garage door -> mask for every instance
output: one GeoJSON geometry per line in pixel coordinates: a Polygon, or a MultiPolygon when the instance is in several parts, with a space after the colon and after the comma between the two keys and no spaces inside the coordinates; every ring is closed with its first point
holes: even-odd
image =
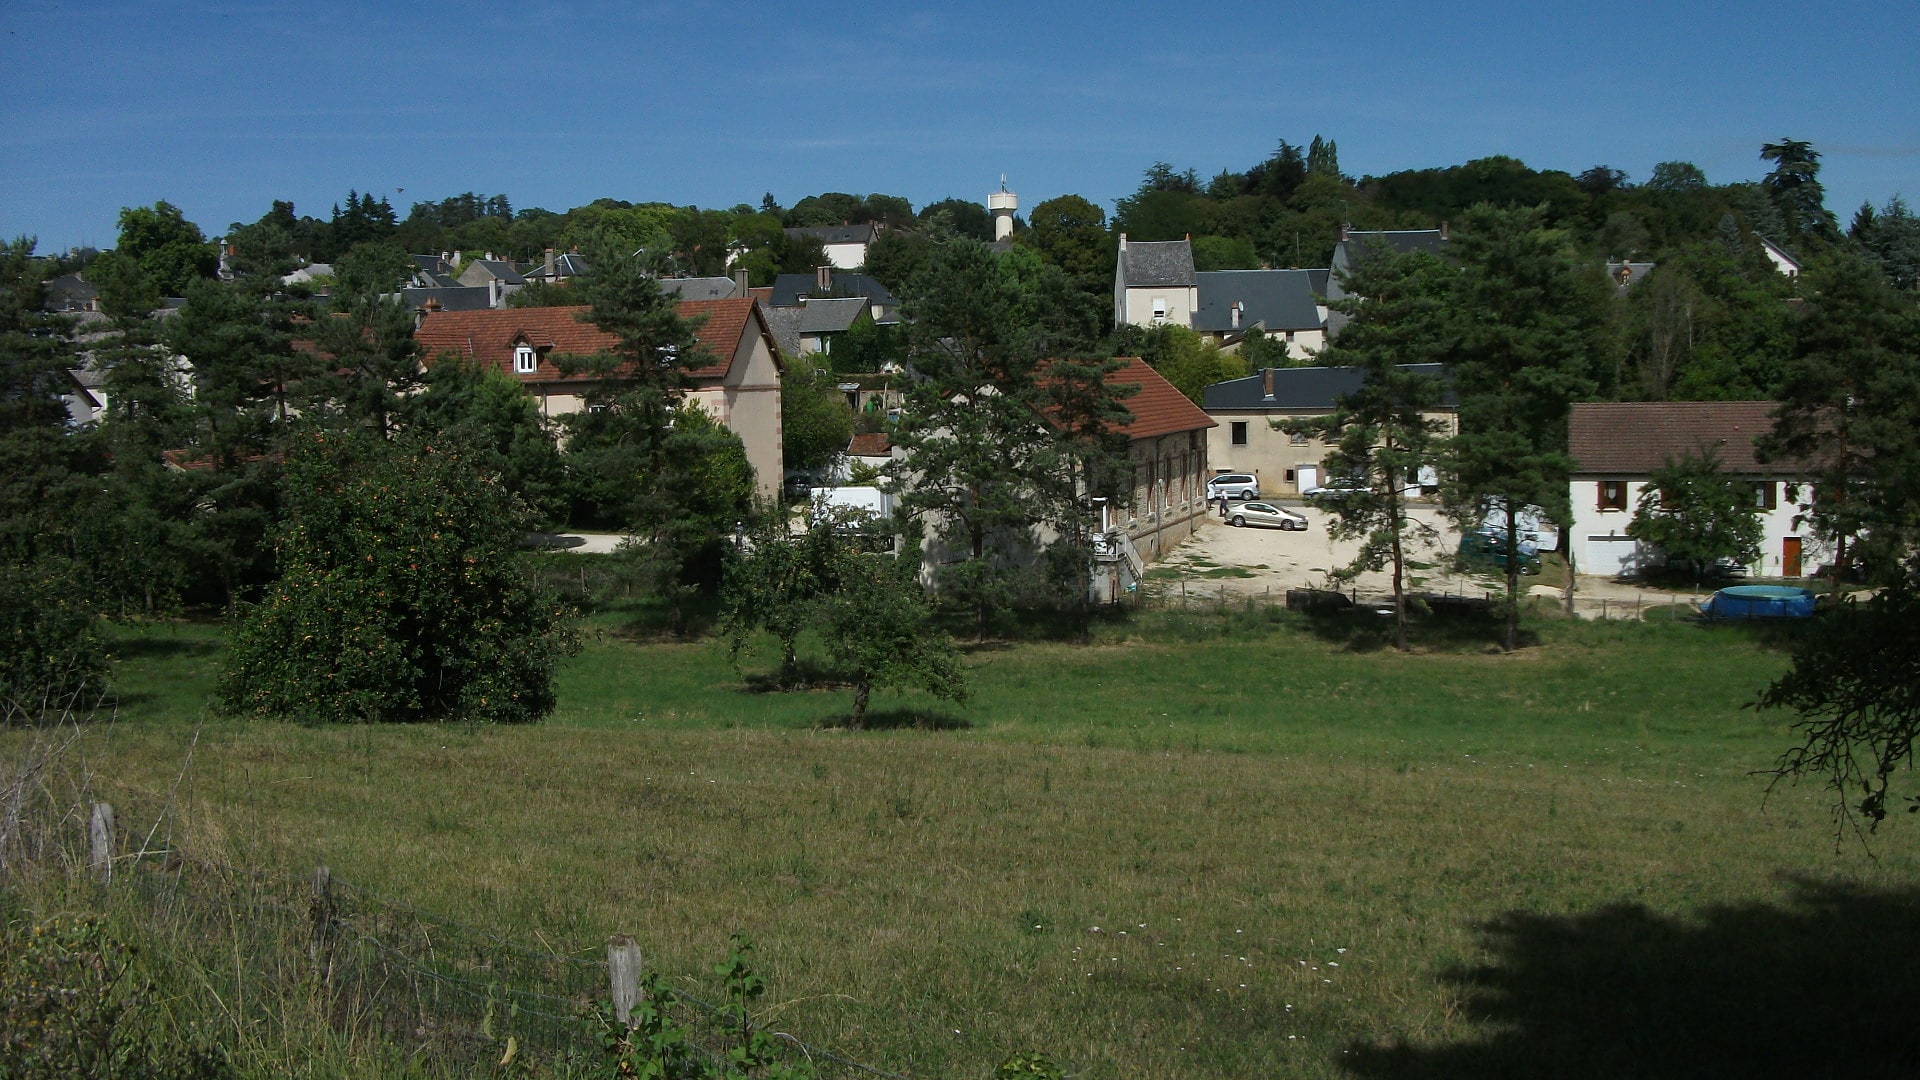
{"type": "Polygon", "coordinates": [[[1595,575],[1616,576],[1638,565],[1638,542],[1630,536],[1617,535],[1590,535],[1585,546],[1584,557],[1576,568],[1579,573],[1595,575]]]}

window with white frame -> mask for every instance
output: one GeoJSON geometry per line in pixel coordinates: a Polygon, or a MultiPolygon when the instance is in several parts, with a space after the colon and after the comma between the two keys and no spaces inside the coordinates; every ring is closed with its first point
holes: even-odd
{"type": "Polygon", "coordinates": [[[535,349],[530,345],[523,344],[516,347],[514,354],[514,369],[517,374],[531,374],[538,371],[538,357],[535,349]]]}
{"type": "Polygon", "coordinates": [[[1168,306],[1165,298],[1153,298],[1152,324],[1156,326],[1166,323],[1168,306]]]}

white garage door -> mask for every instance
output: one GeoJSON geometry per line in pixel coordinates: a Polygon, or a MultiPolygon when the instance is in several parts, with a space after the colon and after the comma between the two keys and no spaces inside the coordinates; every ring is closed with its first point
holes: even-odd
{"type": "Polygon", "coordinates": [[[1631,566],[1637,566],[1638,561],[1636,555],[1638,542],[1631,537],[1620,535],[1590,535],[1585,546],[1584,558],[1576,568],[1579,573],[1592,575],[1617,576],[1631,566]]]}

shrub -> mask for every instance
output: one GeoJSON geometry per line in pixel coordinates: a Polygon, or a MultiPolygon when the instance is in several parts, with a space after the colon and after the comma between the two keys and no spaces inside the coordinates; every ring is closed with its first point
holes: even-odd
{"type": "Polygon", "coordinates": [[[32,719],[77,703],[89,704],[105,690],[108,658],[79,574],[65,559],[42,558],[29,563],[0,565],[0,724],[15,719],[32,719]]]}
{"type": "Polygon", "coordinates": [[[283,490],[288,516],[275,541],[281,576],[261,603],[247,607],[233,635],[219,695],[227,710],[321,721],[463,719],[490,723],[539,720],[554,706],[553,676],[558,660],[577,646],[566,609],[531,577],[519,546],[530,518],[496,477],[473,467],[457,446],[431,441],[387,443],[359,433],[314,432],[299,438],[287,461],[283,490]]]}

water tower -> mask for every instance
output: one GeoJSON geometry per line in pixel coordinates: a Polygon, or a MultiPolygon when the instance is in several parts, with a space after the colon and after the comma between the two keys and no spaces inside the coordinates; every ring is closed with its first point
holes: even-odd
{"type": "Polygon", "coordinates": [[[995,242],[1009,241],[1013,231],[1013,220],[1018,207],[1017,196],[1006,189],[1006,179],[1003,173],[1000,190],[989,195],[988,206],[993,218],[995,242]]]}

